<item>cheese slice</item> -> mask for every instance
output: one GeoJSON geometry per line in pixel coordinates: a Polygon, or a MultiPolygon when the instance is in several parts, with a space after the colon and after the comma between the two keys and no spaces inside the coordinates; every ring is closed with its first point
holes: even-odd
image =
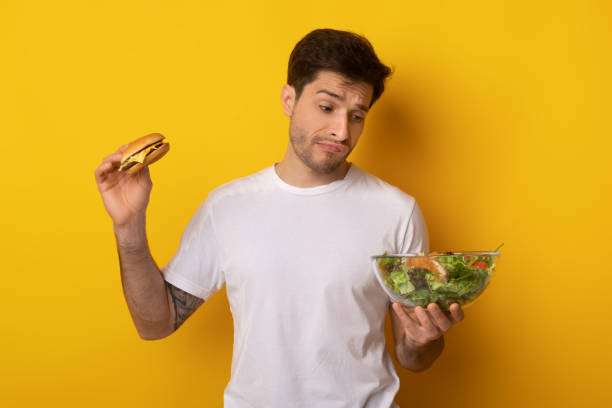
{"type": "Polygon", "coordinates": [[[150,149],[151,148],[147,148],[138,153],[134,155],[130,158],[130,162],[133,161],[139,162],[140,163],[144,163],[145,158],[150,149]]]}
{"type": "Polygon", "coordinates": [[[159,143],[145,148],[141,151],[129,157],[120,167],[120,171],[126,170],[134,165],[133,163],[144,163],[146,156],[163,145],[163,143],[159,143]]]}

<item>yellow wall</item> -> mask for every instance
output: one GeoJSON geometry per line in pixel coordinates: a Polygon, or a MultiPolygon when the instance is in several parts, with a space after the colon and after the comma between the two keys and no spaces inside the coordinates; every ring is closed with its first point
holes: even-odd
{"type": "Polygon", "coordinates": [[[103,157],[133,138],[155,131],[165,133],[173,145],[169,156],[151,168],[154,186],[148,213],[148,232],[153,255],[161,267],[172,257],[186,223],[211,189],[236,177],[250,174],[281,159],[287,143],[288,119],[282,115],[279,96],[290,51],[302,35],[314,28],[332,27],[366,34],[382,59],[396,69],[385,94],[374,107],[352,161],[418,198],[428,222],[433,250],[491,249],[505,241],[496,276],[482,298],[466,310],[466,319],[448,334],[446,351],[433,367],[420,375],[400,370],[402,385],[397,401],[405,407],[493,407],[602,406],[612,398],[610,293],[611,169],[611,7],[608,1],[326,1],[261,3],[257,1],[3,1],[0,7],[0,104],[2,193],[2,315],[0,345],[0,406],[117,407],[220,406],[231,360],[232,325],[224,291],[219,292],[168,339],[149,343],[138,339],[123,298],[111,224],[96,189],[93,172],[103,157]]]}

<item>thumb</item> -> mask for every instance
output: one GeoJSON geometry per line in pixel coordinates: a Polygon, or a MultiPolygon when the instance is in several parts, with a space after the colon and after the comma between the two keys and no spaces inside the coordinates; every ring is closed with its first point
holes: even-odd
{"type": "Polygon", "coordinates": [[[148,185],[152,187],[152,181],[150,175],[149,166],[145,165],[141,170],[139,173],[139,182],[143,182],[148,185]]]}

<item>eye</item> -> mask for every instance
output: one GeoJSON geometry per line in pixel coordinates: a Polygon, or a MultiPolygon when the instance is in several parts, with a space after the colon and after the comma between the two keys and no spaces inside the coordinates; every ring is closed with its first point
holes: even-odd
{"type": "Polygon", "coordinates": [[[324,105],[319,105],[321,110],[323,110],[325,112],[329,112],[333,109],[331,107],[324,105]]]}
{"type": "Polygon", "coordinates": [[[354,120],[358,122],[362,122],[364,119],[364,118],[358,115],[354,115],[352,116],[353,120],[354,120]]]}

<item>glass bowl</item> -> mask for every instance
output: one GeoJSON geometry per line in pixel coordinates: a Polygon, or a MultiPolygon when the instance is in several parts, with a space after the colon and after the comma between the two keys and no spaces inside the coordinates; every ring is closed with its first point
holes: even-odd
{"type": "Polygon", "coordinates": [[[421,306],[425,307],[430,303],[436,303],[443,309],[448,309],[452,303],[458,303],[463,307],[470,305],[486,288],[495,268],[495,262],[500,255],[498,251],[487,252],[468,251],[464,252],[435,252],[428,255],[410,254],[385,254],[371,257],[374,271],[379,282],[390,298],[411,307],[421,306]]]}

